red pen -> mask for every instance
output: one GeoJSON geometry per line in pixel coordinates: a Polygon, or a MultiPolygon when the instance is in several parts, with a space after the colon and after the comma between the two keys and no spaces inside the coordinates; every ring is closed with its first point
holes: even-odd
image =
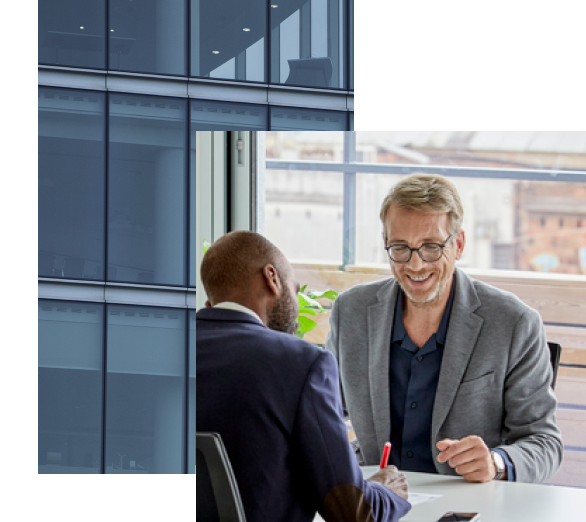
{"type": "Polygon", "coordinates": [[[388,462],[389,457],[391,449],[391,444],[390,442],[386,442],[384,448],[383,453],[380,464],[380,468],[383,469],[385,468],[388,462]]]}

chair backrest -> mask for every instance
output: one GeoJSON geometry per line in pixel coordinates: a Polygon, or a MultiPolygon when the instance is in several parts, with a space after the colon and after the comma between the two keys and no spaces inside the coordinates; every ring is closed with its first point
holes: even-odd
{"type": "Polygon", "coordinates": [[[553,371],[553,375],[551,384],[552,390],[555,386],[556,380],[558,367],[561,355],[562,348],[560,344],[548,341],[547,343],[550,351],[550,359],[553,371]]]}
{"type": "Polygon", "coordinates": [[[317,87],[329,87],[333,70],[331,59],[328,57],[319,57],[321,58],[289,59],[288,61],[290,72],[285,84],[293,84],[317,87]]]}
{"type": "Polygon", "coordinates": [[[236,480],[222,440],[218,433],[202,432],[196,432],[196,487],[197,491],[196,516],[199,522],[245,522],[246,520],[236,480]]]}

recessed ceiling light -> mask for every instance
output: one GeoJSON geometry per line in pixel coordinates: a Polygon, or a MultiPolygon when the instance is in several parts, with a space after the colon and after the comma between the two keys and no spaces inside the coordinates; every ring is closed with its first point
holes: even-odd
{"type": "Polygon", "coordinates": [[[243,31],[248,32],[250,31],[250,28],[243,28],[243,31]]]}
{"type": "Polygon", "coordinates": [[[279,6],[275,4],[272,4],[271,6],[272,8],[276,8],[279,6]]]}
{"type": "Polygon", "coordinates": [[[84,29],[84,26],[80,26],[80,29],[84,29]]]}
{"type": "Polygon", "coordinates": [[[110,29],[110,32],[114,32],[114,29],[110,29]]]}
{"type": "Polygon", "coordinates": [[[212,51],[213,54],[219,54],[219,51],[212,51]]]}

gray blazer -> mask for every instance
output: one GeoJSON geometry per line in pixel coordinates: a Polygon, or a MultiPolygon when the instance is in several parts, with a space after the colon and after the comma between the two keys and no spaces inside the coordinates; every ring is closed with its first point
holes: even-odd
{"type": "MultiPolygon", "coordinates": [[[[539,314],[512,294],[472,279],[456,268],[456,287],[433,412],[430,443],[437,471],[443,474],[457,474],[448,464],[437,462],[437,442],[445,438],[458,439],[471,435],[480,436],[490,448],[499,447],[506,451],[515,466],[516,480],[520,482],[542,482],[557,470],[562,460],[563,446],[556,422],[556,400],[550,386],[552,374],[544,329],[539,314]]],[[[325,346],[338,360],[343,398],[358,440],[364,464],[378,465],[384,444],[390,437],[389,355],[394,309],[399,287],[394,278],[385,280],[358,285],[342,293],[335,301],[330,320],[331,328],[325,346]]]]}

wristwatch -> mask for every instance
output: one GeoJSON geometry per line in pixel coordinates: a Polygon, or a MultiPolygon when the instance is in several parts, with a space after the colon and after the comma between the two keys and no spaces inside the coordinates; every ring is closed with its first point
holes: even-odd
{"type": "Polygon", "coordinates": [[[502,475],[506,469],[503,457],[497,452],[491,450],[491,458],[496,470],[496,473],[493,480],[499,480],[502,475]]]}

